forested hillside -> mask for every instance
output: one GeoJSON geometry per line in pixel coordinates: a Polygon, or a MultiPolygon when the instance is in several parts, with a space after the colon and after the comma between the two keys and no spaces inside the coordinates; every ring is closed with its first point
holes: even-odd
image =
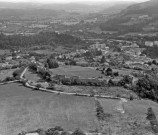
{"type": "Polygon", "coordinates": [[[21,47],[25,47],[37,45],[47,45],[56,46],[58,45],[70,47],[74,47],[76,45],[81,45],[81,47],[84,43],[81,39],[74,37],[70,35],[64,34],[60,34],[53,32],[42,32],[36,35],[32,35],[28,36],[19,35],[5,36],[4,34],[0,34],[0,48],[6,49],[8,48],[21,47]]]}

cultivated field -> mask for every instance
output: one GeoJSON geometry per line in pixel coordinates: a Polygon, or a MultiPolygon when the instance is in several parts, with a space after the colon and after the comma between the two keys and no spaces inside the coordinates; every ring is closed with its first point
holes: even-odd
{"type": "Polygon", "coordinates": [[[54,75],[65,75],[69,77],[72,76],[80,76],[82,78],[94,78],[98,77],[103,76],[100,71],[98,71],[92,68],[87,67],[73,66],[61,66],[61,67],[54,69],[51,70],[54,75]]]}

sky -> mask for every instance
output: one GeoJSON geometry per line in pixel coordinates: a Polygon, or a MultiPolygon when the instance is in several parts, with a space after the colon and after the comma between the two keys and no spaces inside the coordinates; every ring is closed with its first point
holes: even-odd
{"type": "MultiPolygon", "coordinates": [[[[31,2],[35,3],[33,2],[37,3],[35,2],[42,3],[63,3],[76,2],[80,2],[80,1],[84,2],[84,0],[1,0],[0,1],[5,2],[31,2]]],[[[92,1],[96,2],[94,1],[98,2],[99,1],[103,2],[106,1],[104,2],[111,1],[109,2],[116,1],[130,1],[139,2],[148,1],[146,0],[85,0],[85,1],[89,2],[87,1],[92,1]]]]}

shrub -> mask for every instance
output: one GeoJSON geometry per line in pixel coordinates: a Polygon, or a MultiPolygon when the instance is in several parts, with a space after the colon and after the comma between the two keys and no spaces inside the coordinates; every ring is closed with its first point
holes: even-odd
{"type": "Polygon", "coordinates": [[[59,131],[64,131],[64,129],[62,127],[58,126],[54,127],[56,128],[51,128],[46,131],[46,135],[59,135],[59,131]]]}
{"type": "Polygon", "coordinates": [[[46,135],[46,132],[42,129],[37,129],[36,132],[40,135],[46,135]]]}
{"type": "Polygon", "coordinates": [[[4,82],[13,81],[16,79],[13,77],[6,77],[4,81],[4,82]]]}
{"type": "Polygon", "coordinates": [[[58,68],[59,67],[58,62],[57,62],[53,59],[47,59],[47,63],[49,68],[51,69],[54,68],[58,68]]]}
{"type": "Polygon", "coordinates": [[[59,131],[64,131],[64,129],[60,126],[56,126],[54,129],[54,130],[59,131]]]}
{"type": "Polygon", "coordinates": [[[102,56],[100,64],[101,63],[105,63],[106,59],[105,61],[105,56],[102,56]]]}
{"type": "Polygon", "coordinates": [[[112,69],[110,68],[109,67],[106,71],[107,76],[111,76],[113,73],[112,69]]]}
{"type": "Polygon", "coordinates": [[[81,129],[77,129],[71,134],[74,135],[85,135],[85,134],[81,129]]]}
{"type": "Polygon", "coordinates": [[[60,134],[63,135],[72,135],[68,132],[64,131],[60,134]]]}
{"type": "Polygon", "coordinates": [[[98,120],[101,121],[105,120],[105,114],[103,108],[98,100],[97,102],[96,100],[96,115],[98,120]]]}
{"type": "Polygon", "coordinates": [[[55,90],[55,84],[51,82],[50,81],[48,88],[48,89],[55,90]]]}
{"type": "Polygon", "coordinates": [[[31,63],[29,66],[29,68],[35,71],[37,71],[37,65],[35,63],[31,63]]]}
{"type": "Polygon", "coordinates": [[[12,73],[14,74],[12,74],[15,79],[20,79],[20,76],[24,69],[25,68],[21,68],[16,70],[12,73]]]}
{"type": "Polygon", "coordinates": [[[114,86],[114,82],[110,79],[108,82],[108,86],[114,86]]]}
{"type": "Polygon", "coordinates": [[[119,72],[114,72],[113,75],[115,76],[119,76],[119,72]]]}
{"type": "Polygon", "coordinates": [[[41,84],[37,84],[36,87],[39,91],[39,87],[40,88],[43,86],[41,84]]]}
{"type": "Polygon", "coordinates": [[[150,108],[149,107],[147,111],[147,115],[146,119],[150,121],[151,126],[152,130],[156,133],[158,133],[158,122],[156,118],[156,116],[154,112],[151,107],[150,108]]]}
{"type": "Polygon", "coordinates": [[[133,95],[130,95],[129,99],[132,101],[134,99],[133,95]]]}

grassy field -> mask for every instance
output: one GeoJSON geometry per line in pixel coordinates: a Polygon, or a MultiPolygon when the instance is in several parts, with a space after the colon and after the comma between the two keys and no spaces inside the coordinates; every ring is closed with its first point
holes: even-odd
{"type": "Polygon", "coordinates": [[[4,50],[0,50],[0,55],[9,54],[10,52],[10,50],[6,50],[8,49],[4,50]]]}
{"type": "Polygon", "coordinates": [[[8,134],[16,135],[22,130],[27,131],[34,130],[38,128],[43,128],[45,129],[59,125],[60,127],[60,125],[67,130],[73,130],[78,127],[83,129],[87,131],[96,129],[98,127],[98,123],[95,116],[95,101],[93,98],[79,97],[63,95],[57,95],[48,93],[33,91],[20,85],[21,84],[11,84],[9,85],[1,85],[0,88],[0,134],[3,135],[10,135],[8,134]]]}
{"type": "Polygon", "coordinates": [[[51,70],[53,74],[58,75],[56,74],[61,75],[65,75],[69,77],[72,76],[80,76],[82,78],[94,78],[98,77],[103,76],[100,71],[98,71],[92,68],[87,67],[73,66],[64,66],[54,69],[51,70]]]}
{"type": "Polygon", "coordinates": [[[8,70],[1,70],[0,73],[0,80],[3,80],[7,77],[12,77],[12,73],[17,69],[10,69],[8,70]]]}
{"type": "Polygon", "coordinates": [[[41,80],[41,77],[37,74],[32,71],[31,70],[30,68],[25,74],[25,78],[31,81],[37,82],[41,80]]]}

